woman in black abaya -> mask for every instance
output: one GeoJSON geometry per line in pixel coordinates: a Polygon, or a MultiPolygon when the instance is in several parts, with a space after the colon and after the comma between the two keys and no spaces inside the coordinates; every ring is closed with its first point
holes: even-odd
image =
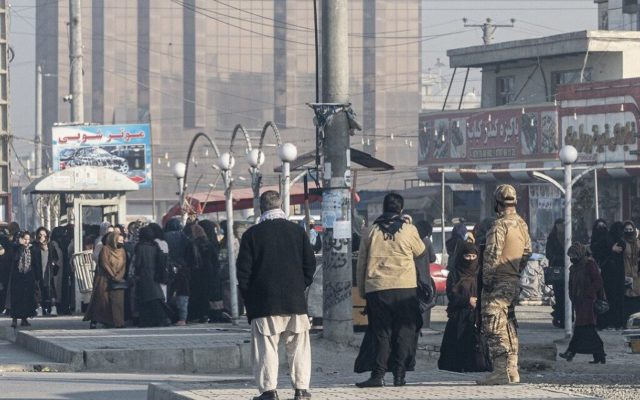
{"type": "Polygon", "coordinates": [[[622,240],[622,231],[623,225],[620,223],[614,223],[608,232],[606,221],[599,219],[594,222],[591,238],[590,248],[594,259],[599,267],[603,282],[604,292],[610,305],[610,310],[598,316],[597,321],[597,329],[616,328],[622,328],[624,323],[623,318],[624,278],[624,266],[621,257],[614,257],[612,250],[613,244],[622,240]]]}
{"type": "MultiPolygon", "coordinates": [[[[624,225],[622,222],[614,222],[609,229],[607,248],[609,256],[607,260],[599,265],[603,281],[604,291],[611,309],[607,312],[598,316],[597,328],[601,329],[610,328],[622,329],[626,323],[624,309],[625,277],[624,250],[626,247],[626,243],[623,237],[624,225]],[[623,250],[619,252],[612,251],[614,248],[623,250]]],[[[598,256],[594,253],[594,258],[598,256]]]]}
{"type": "Polygon", "coordinates": [[[486,357],[487,353],[475,324],[475,311],[477,300],[477,276],[479,267],[478,258],[478,251],[474,244],[468,243],[463,243],[457,259],[447,278],[447,296],[449,301],[447,309],[448,321],[444,333],[438,363],[439,369],[460,372],[470,372],[489,371],[490,367],[486,357]]]}

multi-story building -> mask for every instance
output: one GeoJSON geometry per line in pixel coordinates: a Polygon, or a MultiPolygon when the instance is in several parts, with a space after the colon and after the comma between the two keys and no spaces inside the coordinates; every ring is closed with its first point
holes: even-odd
{"type": "MultiPolygon", "coordinates": [[[[260,129],[266,121],[275,121],[284,139],[296,143],[300,153],[316,148],[312,110],[304,103],[315,102],[315,58],[313,2],[305,0],[178,1],[164,0],[95,0],[83,3],[82,14],[84,53],[85,122],[101,124],[151,122],[154,153],[153,181],[159,215],[175,200],[175,180],[168,165],[185,159],[187,147],[195,132],[203,131],[214,137],[219,147],[228,147],[232,129],[238,122],[251,129],[260,129]]],[[[400,141],[388,140],[392,133],[411,132],[420,106],[421,0],[349,0],[350,91],[353,107],[364,128],[364,150],[399,167],[415,165],[415,152],[400,141]]],[[[44,71],[44,113],[45,143],[50,143],[51,125],[69,120],[69,105],[61,100],[69,91],[68,23],[69,17],[68,2],[38,2],[36,58],[44,71]]],[[[134,214],[150,214],[151,191],[142,191],[131,196],[129,211],[134,214]]],[[[199,163],[203,177],[199,190],[190,181],[190,190],[206,191],[213,177],[210,160],[199,163]]],[[[273,150],[268,150],[265,183],[275,183],[277,178],[270,172],[277,159],[273,150]]],[[[239,157],[235,175],[247,175],[244,160],[239,157]]],[[[202,160],[213,153],[204,150],[196,156],[202,160]]]]}
{"type": "Polygon", "coordinates": [[[640,9],[638,0],[594,0],[594,3],[598,4],[598,29],[603,30],[640,30],[640,9]]]}

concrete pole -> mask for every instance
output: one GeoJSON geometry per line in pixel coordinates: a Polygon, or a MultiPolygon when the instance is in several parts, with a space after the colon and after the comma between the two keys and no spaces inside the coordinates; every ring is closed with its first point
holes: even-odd
{"type": "Polygon", "coordinates": [[[565,305],[564,303],[565,321],[565,335],[567,338],[572,336],[572,305],[569,296],[569,283],[570,267],[571,263],[568,254],[568,250],[572,243],[572,164],[565,164],[564,167],[565,204],[564,223],[565,236],[564,247],[564,258],[565,262],[564,285],[565,305]]]}
{"type": "Polygon", "coordinates": [[[282,189],[283,189],[282,193],[282,204],[283,210],[288,220],[290,213],[290,186],[291,182],[290,173],[290,162],[283,162],[282,165],[283,176],[282,189]]]}
{"type": "MultiPolygon", "coordinates": [[[[323,279],[323,337],[329,340],[345,344],[349,343],[353,337],[352,304],[351,294],[352,288],[352,269],[351,236],[334,237],[334,224],[350,224],[350,170],[348,166],[347,154],[349,147],[348,123],[346,113],[340,111],[325,128],[322,213],[325,230],[323,238],[323,279]]],[[[346,104],[349,100],[348,10],[347,0],[323,0],[322,5],[322,102],[346,104]]]]}
{"type": "MultiPolygon", "coordinates": [[[[36,72],[36,112],[34,149],[35,175],[37,178],[41,177],[43,173],[42,166],[42,87],[43,74],[42,73],[42,65],[37,65],[36,72]]],[[[44,204],[46,199],[40,195],[40,202],[34,200],[34,223],[36,227],[45,225],[48,220],[44,215],[44,209],[48,207],[44,204]]]]}
{"type": "Polygon", "coordinates": [[[84,123],[83,81],[83,55],[81,15],[81,0],[69,0],[70,32],[70,63],[71,71],[70,75],[71,107],[71,122],[76,123],[84,123]]]}
{"type": "Polygon", "coordinates": [[[233,215],[233,202],[231,186],[231,170],[224,171],[226,216],[227,220],[227,248],[229,269],[230,281],[230,291],[231,305],[232,321],[233,325],[237,325],[239,317],[237,288],[236,261],[234,255],[233,224],[234,226],[233,215]]]}
{"type": "Polygon", "coordinates": [[[42,70],[42,66],[38,64],[36,74],[36,101],[35,142],[35,173],[38,178],[42,175],[42,98],[42,83],[43,79],[42,70]]]}

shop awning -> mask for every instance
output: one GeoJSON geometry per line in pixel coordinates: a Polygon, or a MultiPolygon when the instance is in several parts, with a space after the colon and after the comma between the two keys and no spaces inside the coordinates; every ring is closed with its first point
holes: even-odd
{"type": "MultiPolygon", "coordinates": [[[[205,214],[217,212],[225,212],[225,200],[224,191],[212,191],[189,194],[185,200],[191,210],[197,214],[205,214]]],[[[253,209],[253,192],[251,188],[239,188],[233,190],[233,206],[234,210],[253,209]]],[[[290,205],[298,205],[304,203],[304,184],[296,184],[292,186],[290,193],[290,205]]],[[[163,218],[163,224],[169,219],[180,214],[180,205],[177,203],[170,208],[163,218]]],[[[322,197],[318,191],[310,189],[309,198],[310,203],[321,201],[322,197]]],[[[269,190],[279,191],[278,186],[267,186],[261,188],[261,192],[269,190]]]]}
{"type": "MultiPolygon", "coordinates": [[[[560,162],[550,162],[510,163],[449,166],[440,166],[418,167],[417,175],[420,180],[431,182],[439,182],[441,178],[441,169],[445,170],[445,182],[450,183],[471,183],[494,182],[540,182],[533,174],[537,170],[556,179],[561,180],[563,176],[563,169],[560,162]]],[[[612,163],[603,165],[598,170],[599,178],[623,178],[640,176],[640,164],[634,163],[612,163]]],[[[594,166],[596,164],[574,164],[574,176],[581,171],[594,166]]]]}

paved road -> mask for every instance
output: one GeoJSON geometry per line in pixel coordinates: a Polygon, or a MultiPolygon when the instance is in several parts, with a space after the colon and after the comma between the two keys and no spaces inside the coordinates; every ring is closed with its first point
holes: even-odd
{"type": "MultiPolygon", "coordinates": [[[[146,400],[148,383],[159,382],[195,382],[207,380],[211,380],[212,376],[196,375],[162,375],[128,374],[82,373],[0,373],[0,399],[9,400],[25,399],[36,400],[64,399],[69,400],[146,400]]],[[[216,379],[223,380],[238,379],[238,376],[217,376],[216,379]]]]}

